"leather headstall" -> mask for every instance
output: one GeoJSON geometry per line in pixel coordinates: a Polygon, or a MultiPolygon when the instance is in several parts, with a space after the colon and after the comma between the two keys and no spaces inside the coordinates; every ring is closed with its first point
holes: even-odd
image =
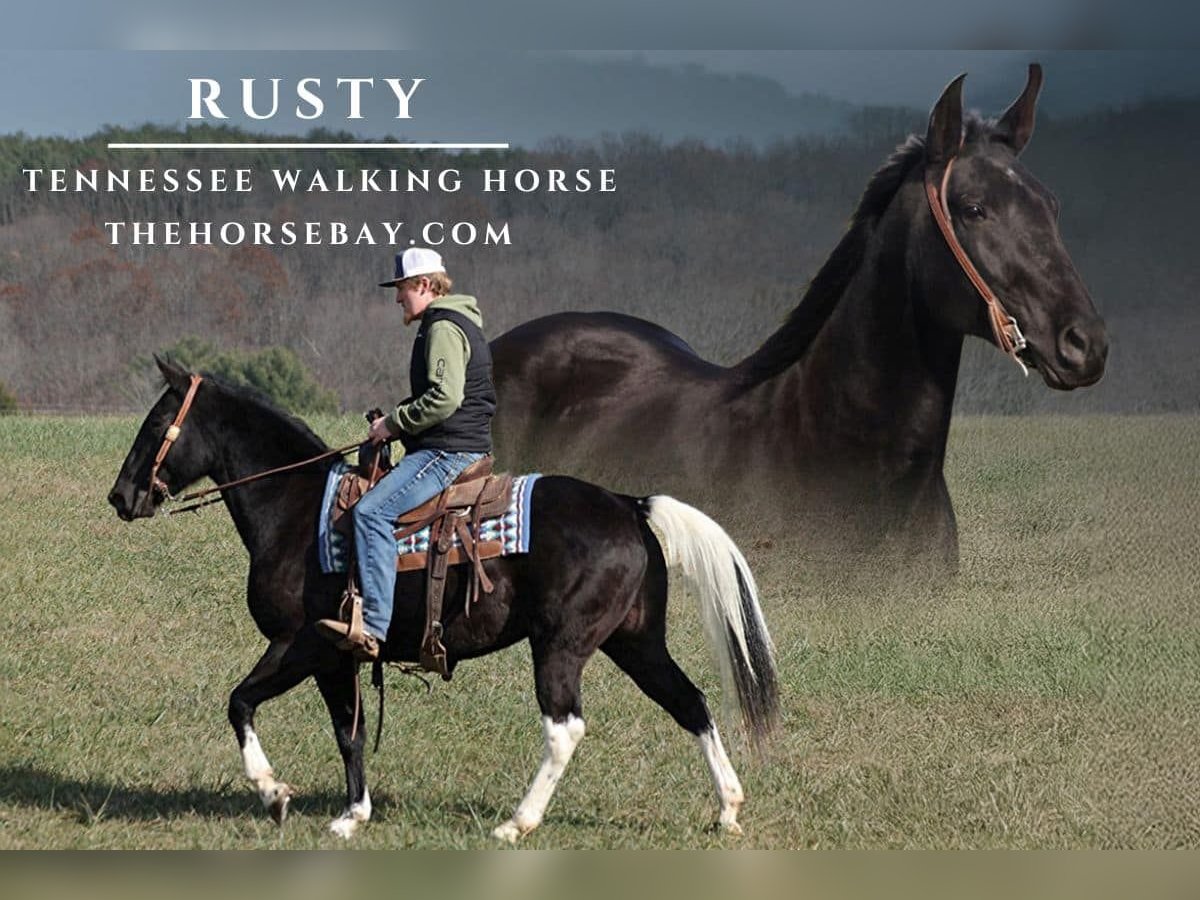
{"type": "Polygon", "coordinates": [[[946,164],[939,185],[936,169],[926,167],[924,180],[927,198],[934,218],[944,238],[960,266],[987,306],[989,320],[996,344],[1021,367],[1024,374],[1028,376],[1028,369],[1020,354],[1028,344],[1014,317],[1010,315],[969,258],[956,235],[951,222],[947,198],[947,188],[955,157],[951,158],[946,164]]]}
{"type": "Polygon", "coordinates": [[[152,493],[159,493],[168,500],[171,496],[168,486],[157,476],[169,451],[179,437],[182,426],[190,410],[202,378],[200,374],[192,374],[189,387],[185,395],[183,402],[172,423],[166,431],[161,445],[157,453],[150,473],[149,488],[152,493]]]}

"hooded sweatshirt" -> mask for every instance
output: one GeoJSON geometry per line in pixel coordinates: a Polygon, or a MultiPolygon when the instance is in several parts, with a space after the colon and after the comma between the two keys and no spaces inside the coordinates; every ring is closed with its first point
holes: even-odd
{"type": "Polygon", "coordinates": [[[424,448],[477,452],[491,452],[490,422],[496,400],[491,374],[491,356],[482,328],[482,317],[474,296],[448,295],[431,302],[423,313],[414,348],[409,378],[415,396],[400,403],[388,418],[388,426],[393,436],[401,438],[407,450],[424,448]]]}

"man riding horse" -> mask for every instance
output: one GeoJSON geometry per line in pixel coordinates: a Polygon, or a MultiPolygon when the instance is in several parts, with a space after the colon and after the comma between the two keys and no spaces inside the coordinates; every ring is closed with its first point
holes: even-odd
{"type": "Polygon", "coordinates": [[[322,633],[365,661],[377,660],[392,617],[396,572],[395,520],[401,515],[438,495],[474,463],[492,452],[491,421],[496,405],[490,348],[482,330],[482,318],[475,297],[449,294],[452,284],[439,253],[427,248],[411,248],[395,256],[395,276],[379,286],[396,288],[396,302],[404,308],[405,325],[420,321],[410,360],[411,397],[371,424],[368,439],[375,445],[398,439],[406,449],[403,459],[353,507],[354,536],[362,594],[362,629],[352,627],[352,622],[324,619],[317,624],[322,633]]]}

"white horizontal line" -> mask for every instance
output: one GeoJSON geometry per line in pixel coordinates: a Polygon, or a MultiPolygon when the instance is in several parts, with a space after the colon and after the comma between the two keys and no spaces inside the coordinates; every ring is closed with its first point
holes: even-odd
{"type": "Polygon", "coordinates": [[[241,149],[272,150],[284,149],[303,150],[358,149],[396,149],[419,150],[431,149],[446,150],[506,150],[510,148],[509,143],[402,143],[380,142],[344,143],[262,142],[216,143],[185,143],[110,143],[106,146],[111,150],[233,150],[241,149]]]}

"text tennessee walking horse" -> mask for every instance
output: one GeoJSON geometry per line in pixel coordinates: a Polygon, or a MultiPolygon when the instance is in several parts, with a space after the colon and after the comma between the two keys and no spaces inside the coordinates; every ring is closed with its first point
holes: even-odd
{"type": "MultiPolygon", "coordinates": [[[[681,565],[699,597],[706,635],[719,661],[726,697],[735,696],[752,741],[765,740],[777,716],[777,684],[770,639],[757,602],[754,581],[739,551],[719,527],[697,510],[664,496],[627,498],[570,477],[543,477],[533,486],[530,552],[484,563],[495,590],[463,615],[468,577],[452,566],[446,580],[443,637],[450,665],[529,639],[532,650],[537,700],[543,717],[545,756],[528,792],[510,820],[496,828],[495,836],[512,841],[538,826],[555,787],[584,732],[580,694],[581,669],[599,648],[696,739],[717,789],[720,825],[735,833],[743,792],[700,692],[674,662],[666,648],[667,561],[650,524],[664,533],[667,559],[681,565]]],[[[283,820],[292,791],[275,777],[252,726],[256,707],[313,675],[329,709],[347,777],[347,809],[330,827],[345,838],[372,814],[363,769],[364,720],[356,701],[357,664],[317,634],[312,623],[336,615],[346,576],[321,574],[315,542],[328,461],[221,492],[250,556],[248,599],[251,614],[270,646],[230,697],[229,713],[248,775],[277,822],[283,820]]],[[[311,457],[327,448],[302,422],[281,413],[252,392],[158,362],[169,386],[143,423],[108,498],[123,520],[152,516],[164,498],[206,475],[221,484],[311,457]]],[[[398,576],[396,610],[385,647],[388,659],[416,661],[424,626],[423,574],[418,572],[398,576]]]]}
{"type": "Polygon", "coordinates": [[[1057,200],[1016,159],[1032,133],[1042,71],[1034,64],[1023,94],[996,123],[963,118],[960,77],[949,85],[933,110],[925,139],[913,137],[871,178],[847,232],[783,326],[743,362],[725,369],[700,359],[679,337],[644,320],[611,313],[554,315],[523,324],[492,342],[498,395],[497,444],[504,458],[543,470],[562,463],[579,472],[589,459],[626,491],[650,481],[690,500],[717,491],[755,511],[781,510],[793,518],[790,527],[818,540],[842,562],[848,550],[885,551],[940,571],[957,565],[957,534],[943,466],[964,335],[990,338],[1023,365],[1036,368],[1051,388],[1066,390],[1095,383],[1103,373],[1107,350],[1106,331],[1059,237],[1057,200]]]}

